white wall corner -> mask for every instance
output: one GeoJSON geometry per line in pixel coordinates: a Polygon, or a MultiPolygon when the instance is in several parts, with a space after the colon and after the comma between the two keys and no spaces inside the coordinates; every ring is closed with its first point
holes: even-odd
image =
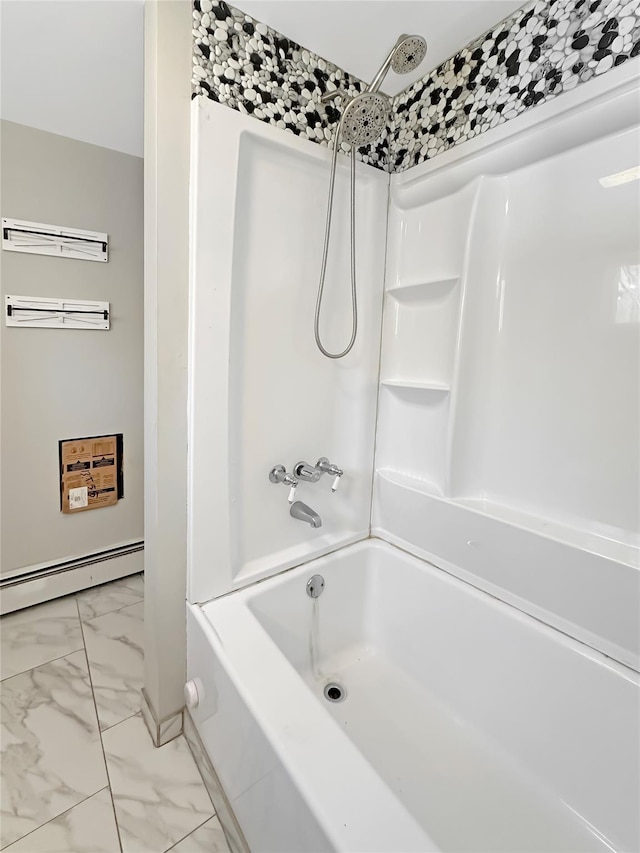
{"type": "Polygon", "coordinates": [[[182,0],[145,0],[145,533],[146,547],[144,695],[154,720],[165,721],[182,711],[186,661],[185,595],[186,583],[187,465],[187,419],[188,253],[191,42],[191,4],[182,0]]]}

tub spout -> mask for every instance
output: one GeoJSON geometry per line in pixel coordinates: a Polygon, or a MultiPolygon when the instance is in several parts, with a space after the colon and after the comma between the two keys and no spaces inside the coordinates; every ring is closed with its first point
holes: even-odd
{"type": "Polygon", "coordinates": [[[294,518],[309,523],[314,528],[320,528],[322,525],[322,520],[320,516],[306,504],[300,501],[295,501],[290,508],[290,515],[294,518]]]}

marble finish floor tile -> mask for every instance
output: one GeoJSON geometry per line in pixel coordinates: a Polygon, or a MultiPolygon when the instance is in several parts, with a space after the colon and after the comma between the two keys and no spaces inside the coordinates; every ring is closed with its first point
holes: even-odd
{"type": "MultiPolygon", "coordinates": [[[[120,846],[111,797],[110,790],[106,788],[4,849],[6,853],[120,853],[120,846]]],[[[218,850],[211,845],[210,850],[218,850]]]]}
{"type": "MultiPolygon", "coordinates": [[[[217,816],[209,820],[196,830],[173,847],[171,849],[171,853],[229,853],[229,848],[223,831],[217,816]]],[[[38,850],[33,853],[40,853],[38,850]]]]}
{"type": "Polygon", "coordinates": [[[142,598],[144,594],[144,573],[139,573],[137,574],[131,575],[124,578],[120,579],[120,583],[124,586],[137,592],[138,592],[142,598]]]}
{"type": "Polygon", "coordinates": [[[103,732],[103,740],[117,820],[124,853],[164,853],[199,827],[215,813],[186,741],[182,736],[159,748],[153,746],[142,717],[137,715],[103,732]]]}
{"type": "Polygon", "coordinates": [[[89,620],[83,623],[84,636],[100,727],[104,730],[139,712],[140,706],[140,691],[143,685],[143,626],[144,604],[140,603],[89,620]]]}
{"type": "Polygon", "coordinates": [[[0,723],[2,821],[0,832],[0,847],[12,843],[104,788],[108,783],[86,660],[83,650],[5,680],[2,685],[0,723]]]}
{"type": "Polygon", "coordinates": [[[135,574],[132,579],[126,578],[100,585],[76,594],[80,619],[84,621],[139,603],[143,600],[143,589],[141,576],[135,574]]]}
{"type": "Polygon", "coordinates": [[[83,641],[79,617],[74,597],[70,596],[34,606],[2,616],[0,620],[0,678],[5,679],[55,659],[63,657],[83,648],[83,641]]]}

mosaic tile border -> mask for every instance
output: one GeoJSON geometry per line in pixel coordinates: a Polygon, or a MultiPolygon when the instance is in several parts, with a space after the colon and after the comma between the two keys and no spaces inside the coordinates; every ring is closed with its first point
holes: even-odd
{"type": "Polygon", "coordinates": [[[629,58],[640,54],[640,0],[553,0],[533,0],[393,99],[389,171],[401,172],[437,155],[457,144],[474,137],[621,64],[629,58]]]}
{"type": "MultiPolygon", "coordinates": [[[[306,139],[328,146],[341,113],[331,104],[322,105],[319,98],[326,92],[341,89],[353,96],[364,90],[366,84],[264,24],[255,20],[222,0],[194,0],[193,17],[194,50],[193,59],[192,97],[202,94],[216,101],[306,139]]],[[[358,159],[385,170],[388,159],[387,133],[378,144],[358,149],[358,159]]],[[[349,145],[342,145],[342,150],[349,152],[349,145]]]]}
{"type": "MultiPolygon", "coordinates": [[[[640,55],[640,0],[532,0],[391,100],[392,115],[387,133],[376,146],[358,148],[358,158],[376,167],[393,172],[402,172],[482,133],[625,62],[628,58],[640,55]]],[[[194,0],[193,96],[203,95],[282,129],[325,146],[331,141],[340,113],[334,106],[319,103],[323,93],[341,88],[353,96],[365,89],[362,81],[221,0],[194,0]]]]}

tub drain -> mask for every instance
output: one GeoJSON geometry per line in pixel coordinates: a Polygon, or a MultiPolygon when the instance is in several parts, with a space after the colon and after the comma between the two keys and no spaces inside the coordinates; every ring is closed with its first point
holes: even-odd
{"type": "Polygon", "coordinates": [[[328,701],[336,703],[342,701],[346,696],[346,691],[342,686],[335,682],[331,682],[324,687],[324,696],[328,701]]]}

